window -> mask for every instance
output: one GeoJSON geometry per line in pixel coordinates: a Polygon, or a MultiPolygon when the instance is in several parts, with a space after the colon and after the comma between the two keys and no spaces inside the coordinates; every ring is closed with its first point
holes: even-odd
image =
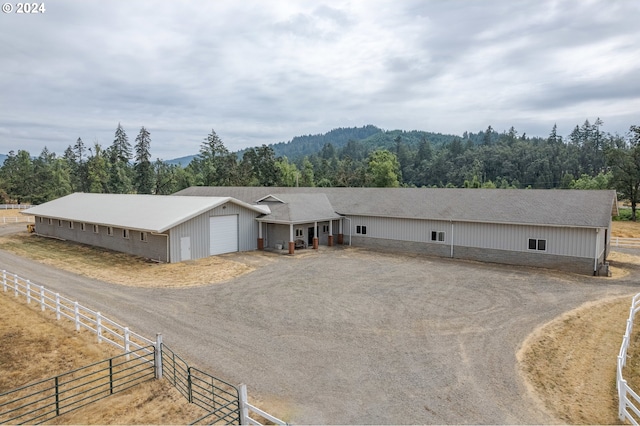
{"type": "Polygon", "coordinates": [[[528,241],[528,246],[529,250],[547,251],[546,250],[546,240],[542,239],[536,239],[530,238],[528,241]]]}
{"type": "Polygon", "coordinates": [[[107,233],[109,236],[113,236],[113,227],[109,226],[107,228],[107,233]]]}
{"type": "Polygon", "coordinates": [[[147,233],[145,232],[140,232],[140,241],[145,242],[147,242],[147,233]]]}
{"type": "Polygon", "coordinates": [[[81,223],[81,231],[86,231],[86,225],[85,223],[81,223]]]}
{"type": "Polygon", "coordinates": [[[95,225],[94,223],[93,228],[93,232],[95,233],[99,233],[99,225],[95,225]]]}
{"type": "Polygon", "coordinates": [[[356,234],[360,234],[365,235],[367,234],[367,230],[366,226],[363,226],[359,225],[357,226],[356,227],[356,234]]]}
{"type": "Polygon", "coordinates": [[[38,220],[39,218],[39,223],[43,223],[43,217],[39,217],[38,220]]]}
{"type": "Polygon", "coordinates": [[[48,225],[52,225],[53,223],[53,221],[50,217],[48,220],[48,225]]]}
{"type": "Polygon", "coordinates": [[[298,237],[302,237],[303,235],[303,229],[301,228],[296,228],[295,232],[295,236],[298,237]]]}
{"type": "Polygon", "coordinates": [[[323,225],[322,230],[323,233],[328,233],[329,231],[329,225],[323,225]]]}
{"type": "Polygon", "coordinates": [[[74,223],[75,222],[71,221],[69,223],[69,229],[74,229],[74,223]]]}
{"type": "Polygon", "coordinates": [[[431,234],[431,241],[445,242],[445,232],[439,231],[432,231],[431,234]]]}
{"type": "Polygon", "coordinates": [[[58,220],[58,226],[61,227],[62,227],[62,220],[58,220]]]}
{"type": "Polygon", "coordinates": [[[123,238],[128,239],[129,239],[129,230],[127,229],[123,229],[123,238]]]}

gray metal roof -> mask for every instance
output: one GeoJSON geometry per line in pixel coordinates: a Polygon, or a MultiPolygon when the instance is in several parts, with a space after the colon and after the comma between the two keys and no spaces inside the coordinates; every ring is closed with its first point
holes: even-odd
{"type": "Polygon", "coordinates": [[[282,194],[276,193],[263,198],[258,202],[261,204],[267,203],[272,212],[258,219],[260,221],[282,223],[307,223],[317,221],[325,221],[340,218],[324,193],[316,193],[282,194]]]}
{"type": "Polygon", "coordinates": [[[616,193],[612,190],[528,190],[506,189],[460,189],[438,188],[337,188],[241,187],[190,187],[175,194],[185,196],[231,196],[247,202],[254,202],[269,194],[325,193],[336,213],[350,215],[374,216],[472,222],[521,224],[602,228],[609,225],[616,200],[616,193]]]}
{"type": "Polygon", "coordinates": [[[228,196],[214,197],[185,197],[131,194],[109,194],[76,193],[24,210],[25,214],[57,219],[152,232],[163,232],[198,215],[225,203],[232,202],[260,213],[269,213],[267,206],[257,206],[246,203],[228,196]]]}

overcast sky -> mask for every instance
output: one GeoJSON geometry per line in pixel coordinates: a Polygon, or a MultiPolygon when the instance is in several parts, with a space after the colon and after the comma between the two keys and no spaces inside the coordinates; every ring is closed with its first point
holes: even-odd
{"type": "Polygon", "coordinates": [[[640,1],[469,0],[465,1],[381,0],[321,1],[267,0],[152,1],[130,0],[45,0],[45,13],[27,15],[14,12],[0,14],[0,153],[24,149],[37,156],[44,146],[60,154],[80,136],[88,147],[98,141],[104,148],[113,142],[115,129],[121,123],[133,144],[142,125],[151,132],[153,158],[169,159],[197,153],[202,141],[213,128],[230,150],[290,140],[297,135],[323,133],[337,127],[375,125],[384,129],[422,130],[460,135],[465,131],[477,132],[491,126],[500,133],[513,125],[520,134],[547,136],[555,122],[561,135],[567,136],[575,125],[601,117],[606,132],[625,134],[630,125],[640,123],[640,1]]]}

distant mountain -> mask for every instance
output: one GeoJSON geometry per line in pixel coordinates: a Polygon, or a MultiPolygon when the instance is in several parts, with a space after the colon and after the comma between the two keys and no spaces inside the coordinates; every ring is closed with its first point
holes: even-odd
{"type": "Polygon", "coordinates": [[[306,156],[314,154],[320,151],[326,143],[331,143],[335,149],[345,147],[350,140],[357,141],[363,140],[384,131],[374,125],[367,125],[359,128],[336,128],[324,134],[297,136],[288,142],[282,142],[268,145],[274,150],[276,157],[285,156],[290,160],[294,161],[306,156]]]}
{"type": "Polygon", "coordinates": [[[175,165],[179,165],[184,168],[185,167],[187,167],[190,162],[196,157],[197,157],[197,153],[196,155],[191,155],[165,161],[165,163],[172,165],[175,164],[175,165]]]}
{"type": "MultiPolygon", "coordinates": [[[[373,125],[367,125],[362,127],[342,128],[337,128],[323,134],[297,136],[288,142],[281,142],[267,145],[273,149],[276,157],[286,157],[293,162],[301,161],[303,157],[318,154],[326,144],[331,144],[335,150],[339,151],[346,147],[349,142],[358,142],[358,146],[364,155],[376,149],[388,149],[395,152],[396,140],[399,137],[403,144],[414,150],[423,139],[428,140],[434,147],[443,145],[450,142],[460,136],[413,130],[412,131],[396,130],[385,131],[373,125]]],[[[178,164],[185,168],[197,155],[191,155],[166,161],[170,164],[178,164]]],[[[238,159],[242,159],[245,149],[236,152],[238,159]]]]}

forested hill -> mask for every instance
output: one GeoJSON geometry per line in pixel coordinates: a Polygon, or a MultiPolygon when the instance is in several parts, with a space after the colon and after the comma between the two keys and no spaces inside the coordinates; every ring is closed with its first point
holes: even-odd
{"type": "MultiPolygon", "coordinates": [[[[440,146],[453,140],[457,136],[421,131],[407,131],[399,130],[385,131],[373,125],[367,125],[362,127],[344,128],[336,128],[324,134],[297,136],[288,142],[282,142],[269,145],[277,157],[286,157],[291,161],[297,162],[304,157],[318,154],[328,143],[335,149],[342,149],[351,141],[360,142],[367,152],[377,149],[392,149],[396,144],[397,138],[401,137],[404,143],[409,147],[416,148],[422,140],[429,140],[433,146],[440,146]]],[[[244,153],[240,151],[239,158],[244,153]]]]}

